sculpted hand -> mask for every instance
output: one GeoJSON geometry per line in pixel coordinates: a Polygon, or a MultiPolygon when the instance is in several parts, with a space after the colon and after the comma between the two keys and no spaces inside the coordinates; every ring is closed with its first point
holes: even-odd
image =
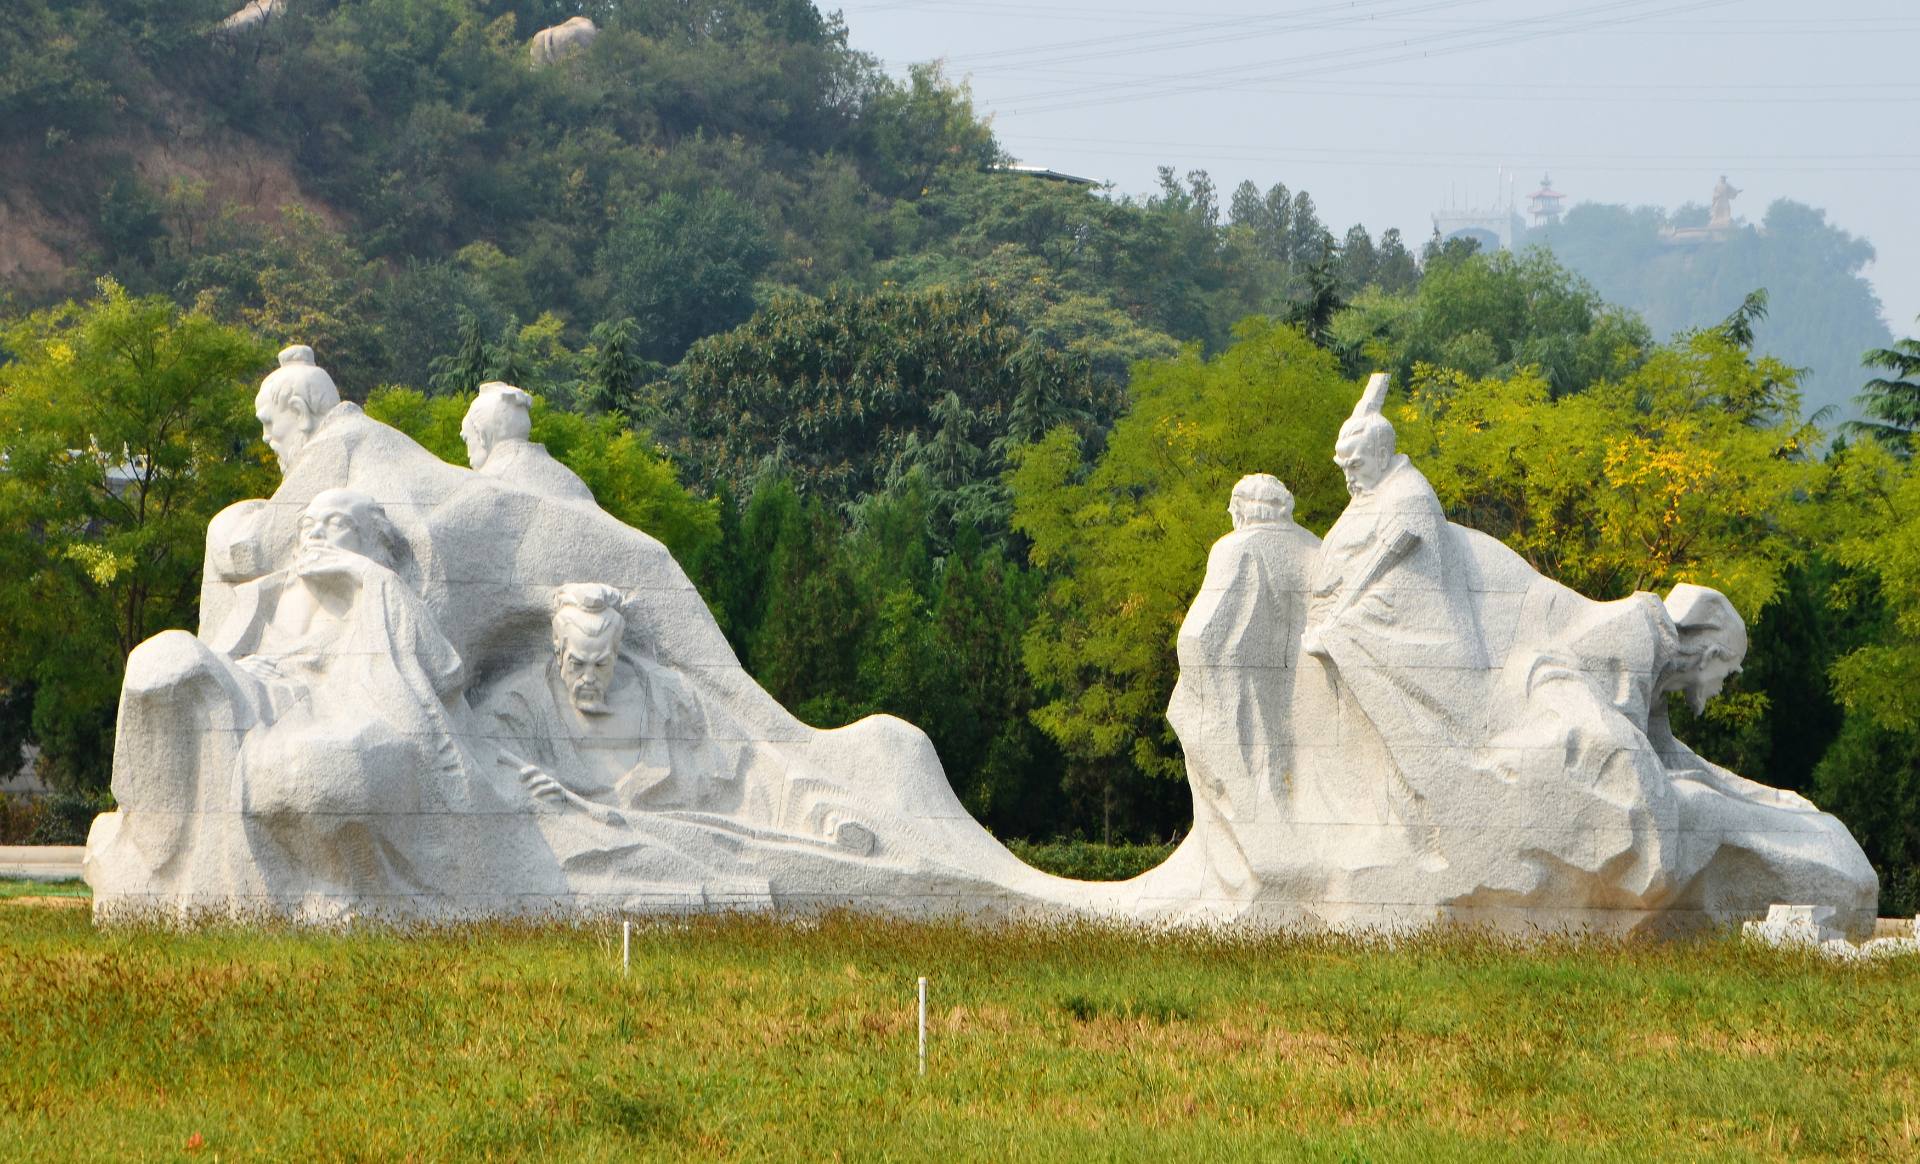
{"type": "Polygon", "coordinates": [[[270,659],[256,655],[242,657],[235,661],[236,665],[245,672],[261,680],[276,680],[284,677],[277,664],[270,659]]]}
{"type": "Polygon", "coordinates": [[[1323,658],[1330,658],[1330,653],[1323,640],[1320,628],[1316,627],[1310,627],[1303,632],[1301,643],[1303,651],[1308,655],[1323,658]]]}
{"type": "Polygon", "coordinates": [[[523,783],[534,798],[549,803],[564,806],[577,799],[557,781],[538,767],[529,764],[520,768],[519,774],[523,783]]]}
{"type": "Polygon", "coordinates": [[[297,556],[295,570],[300,576],[311,578],[334,578],[355,583],[359,582],[373,564],[371,560],[357,553],[326,544],[315,544],[303,548],[297,556]]]}

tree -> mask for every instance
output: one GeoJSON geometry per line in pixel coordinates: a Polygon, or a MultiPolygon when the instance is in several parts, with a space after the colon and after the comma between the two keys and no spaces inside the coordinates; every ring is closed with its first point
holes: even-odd
{"type": "Polygon", "coordinates": [[[1345,304],[1341,296],[1337,253],[1329,248],[1308,264],[1305,270],[1305,288],[1303,296],[1292,303],[1287,314],[1287,321],[1301,328],[1304,334],[1318,346],[1327,347],[1332,340],[1331,329],[1332,321],[1345,304]]]}
{"type": "Polygon", "coordinates": [[[1904,338],[1885,348],[1876,348],[1866,353],[1862,361],[1866,367],[1885,369],[1890,375],[1870,379],[1855,400],[1868,420],[1851,422],[1844,427],[1851,433],[1868,436],[1883,443],[1898,456],[1903,458],[1912,456],[1912,436],[1920,427],[1920,338],[1904,338]]]}
{"type": "Polygon", "coordinates": [[[955,291],[832,293],[820,301],[782,296],[733,332],[700,341],[675,373],[671,409],[683,432],[677,450],[705,482],[744,487],[770,458],[779,462],[801,492],[839,503],[879,489],[929,443],[940,448],[939,432],[954,423],[944,447],[958,457],[959,430],[974,447],[990,447],[1006,430],[1024,394],[1040,393],[1025,403],[1029,410],[1075,409],[1102,424],[1116,406],[1081,358],[1029,343],[998,296],[977,285],[955,291]],[[949,395],[955,399],[944,417],[934,415],[949,395]]]}
{"type": "Polygon", "coordinates": [[[669,192],[651,203],[632,207],[615,222],[600,256],[600,270],[611,289],[611,304],[637,322],[640,355],[664,362],[677,361],[696,338],[738,325],[753,312],[752,282],[773,255],[763,225],[753,208],[722,188],[687,197],[669,192]]]}
{"type": "Polygon", "coordinates": [[[632,418],[640,408],[639,389],[644,382],[657,377],[665,371],[658,365],[643,359],[637,353],[637,330],[631,318],[597,323],[591,334],[593,344],[587,356],[586,378],[580,401],[581,409],[590,414],[619,413],[632,418]]]}
{"type": "Polygon", "coordinates": [[[1822,523],[1833,539],[1830,550],[1840,562],[1863,572],[1873,582],[1879,601],[1883,603],[1890,623],[1875,642],[1853,651],[1834,663],[1835,687],[1849,710],[1863,713],[1887,731],[1920,731],[1920,473],[1875,442],[1864,442],[1835,455],[1833,483],[1822,512],[1822,523]]]}
{"type": "Polygon", "coordinates": [[[1382,234],[1378,248],[1374,272],[1374,283],[1387,294],[1397,294],[1411,291],[1418,284],[1420,273],[1413,255],[1406,247],[1399,228],[1390,228],[1382,234]]]}
{"type": "Polygon", "coordinates": [[[0,627],[0,678],[9,689],[32,688],[32,729],[50,776],[68,788],[100,788],[107,782],[117,693],[129,651],[163,628],[192,628],[196,616],[207,522],[234,500],[269,494],[276,480],[251,411],[251,381],[271,364],[271,349],[246,333],[160,297],[134,298],[105,280],[93,300],[62,305],[4,325],[0,343],[14,358],[0,368],[0,627]]]}
{"type": "Polygon", "coordinates": [[[1356,224],[1349,229],[1337,251],[1336,268],[1338,272],[1338,286],[1343,297],[1348,297],[1376,281],[1380,257],[1364,224],[1356,224]]]}
{"type": "Polygon", "coordinates": [[[1475,378],[1504,377],[1530,366],[1541,372],[1555,395],[1576,392],[1603,378],[1617,378],[1629,371],[1652,339],[1636,316],[1604,303],[1595,289],[1544,252],[1480,254],[1467,249],[1435,253],[1409,296],[1365,291],[1331,325],[1334,347],[1357,354],[1365,366],[1393,371],[1398,383],[1408,384],[1418,363],[1454,370],[1475,378]]]}
{"type": "Polygon", "coordinates": [[[1402,449],[1421,466],[1454,520],[1502,539],[1537,570],[1592,597],[1606,600],[1687,581],[1719,588],[1751,619],[1773,599],[1788,567],[1805,556],[1805,507],[1796,504],[1822,481],[1824,469],[1805,454],[1818,444],[1818,432],[1799,417],[1794,371],[1769,358],[1756,359],[1715,329],[1654,350],[1631,375],[1556,397],[1540,374],[1528,370],[1506,379],[1475,379],[1460,372],[1423,366],[1414,377],[1407,403],[1396,416],[1402,449]]]}
{"type": "MultiPolygon", "coordinates": [[[[1140,778],[1179,775],[1179,750],[1163,715],[1176,675],[1173,639],[1203,572],[1208,547],[1230,527],[1225,509],[1233,484],[1244,474],[1266,470],[1280,476],[1296,494],[1300,521],[1325,528],[1344,504],[1345,492],[1329,457],[1337,430],[1359,393],[1329,354],[1315,347],[1297,329],[1254,318],[1237,329],[1235,344],[1211,361],[1192,348],[1174,360],[1143,363],[1135,373],[1133,404],[1092,466],[1083,465],[1079,436],[1065,426],[1017,454],[1013,473],[1014,525],[1032,541],[1031,562],[1050,576],[1047,595],[1024,643],[1025,664],[1045,697],[1034,718],[1067,756],[1072,781],[1151,800],[1157,795],[1140,778]]],[[[1152,828],[1171,823],[1148,815],[1152,828]]]]}
{"type": "Polygon", "coordinates": [[[1657,209],[1585,204],[1571,208],[1560,224],[1529,234],[1528,245],[1543,245],[1611,302],[1640,314],[1656,337],[1713,325],[1736,307],[1751,288],[1767,289],[1771,315],[1755,328],[1757,348],[1805,371],[1800,388],[1811,412],[1830,406],[1847,411],[1858,383],[1854,370],[1862,350],[1885,347],[1893,340],[1880,316],[1880,305],[1862,271],[1874,256],[1873,246],[1828,222],[1824,211],[1785,199],[1771,203],[1759,228],[1742,224],[1714,238],[1675,238],[1670,231],[1689,224],[1685,209],[1668,216],[1657,209]]]}

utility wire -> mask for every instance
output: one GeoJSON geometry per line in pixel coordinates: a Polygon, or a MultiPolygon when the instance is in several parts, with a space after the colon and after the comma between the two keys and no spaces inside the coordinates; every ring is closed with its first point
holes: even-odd
{"type": "MultiPolygon", "coordinates": [[[[1609,24],[1645,19],[1650,13],[1621,10],[1644,6],[1650,0],[1614,0],[1550,17],[1519,18],[1506,26],[1521,30],[1504,36],[1433,47],[1412,47],[1416,41],[1312,53],[1275,62],[1261,62],[1178,75],[1191,83],[1140,87],[1134,84],[1127,93],[1112,97],[1093,97],[1118,86],[1103,84],[1030,95],[1019,100],[1040,103],[1006,110],[1009,114],[1036,113],[1165,97],[1220,88],[1229,77],[1268,82],[1292,80],[1344,69],[1370,67],[1512,44],[1609,24]],[[1547,19],[1619,12],[1575,27],[1536,27],[1547,19]],[[1265,76],[1243,77],[1275,65],[1306,65],[1265,76]],[[1345,59],[1337,63],[1321,63],[1404,47],[1405,51],[1358,60],[1345,59]]],[[[1693,11],[1724,6],[1736,0],[1697,0],[1672,11],[1693,11]]],[[[1427,38],[1429,43],[1452,40],[1472,34],[1450,33],[1427,38]]]]}

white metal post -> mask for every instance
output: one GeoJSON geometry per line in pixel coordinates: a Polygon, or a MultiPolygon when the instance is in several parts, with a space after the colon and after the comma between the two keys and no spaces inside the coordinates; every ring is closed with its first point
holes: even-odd
{"type": "Polygon", "coordinates": [[[622,957],[622,967],[623,977],[628,976],[630,964],[630,952],[631,924],[630,920],[623,920],[622,957]]]}
{"type": "Polygon", "coordinates": [[[918,978],[918,1057],[919,1075],[926,1075],[927,1057],[927,988],[928,980],[925,976],[918,978]]]}

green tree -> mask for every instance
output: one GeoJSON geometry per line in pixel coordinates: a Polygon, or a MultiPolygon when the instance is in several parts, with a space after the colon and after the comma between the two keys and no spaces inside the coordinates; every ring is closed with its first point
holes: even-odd
{"type": "Polygon", "coordinates": [[[637,350],[648,359],[677,361],[696,338],[742,323],[753,311],[753,281],[772,256],[761,221],[752,208],[725,190],[712,190],[689,199],[670,192],[653,202],[629,209],[610,229],[599,266],[611,289],[611,305],[636,321],[641,339],[637,350]]]}
{"type": "Polygon", "coordinates": [[[1877,348],[1866,353],[1862,361],[1865,366],[1886,370],[1888,375],[1870,379],[1856,401],[1867,420],[1852,422],[1845,426],[1847,431],[1879,440],[1898,456],[1911,457],[1913,433],[1920,430],[1920,338],[1904,338],[1885,348],[1877,348]]]}
{"type": "MultiPolygon", "coordinates": [[[[700,341],[675,371],[670,409],[683,432],[677,451],[706,481],[744,488],[768,461],[777,462],[804,493],[842,502],[876,491],[923,456],[950,454],[949,471],[969,456],[959,445],[988,448],[1006,432],[1016,405],[1044,414],[1079,413],[1098,426],[1116,406],[1082,359],[1034,343],[1021,332],[997,295],[974,285],[957,291],[833,293],[820,300],[782,296],[733,332],[700,341]],[[950,396],[954,400],[942,417],[935,413],[950,396]]],[[[989,479],[999,467],[977,459],[989,479]]]]}
{"type": "Polygon", "coordinates": [[[0,674],[8,688],[33,690],[32,728],[50,775],[68,788],[102,788],[108,779],[115,705],[128,652],[162,629],[194,626],[207,522],[234,500],[269,494],[275,481],[251,411],[250,381],[271,364],[271,349],[250,335],[160,297],[134,298],[104,280],[96,297],[8,322],[0,337],[12,360],[0,367],[0,643],[0,674]]]}
{"type": "Polygon", "coordinates": [[[1462,373],[1423,366],[1416,372],[1407,403],[1397,415],[1401,446],[1427,474],[1453,520],[1501,538],[1540,571],[1594,598],[1608,599],[1688,581],[1719,588],[1751,619],[1774,598],[1789,566],[1804,557],[1809,516],[1798,502],[1823,480],[1824,468],[1806,455],[1820,435],[1799,416],[1794,372],[1772,358],[1755,358],[1717,329],[1656,349],[1628,376],[1556,398],[1542,376],[1530,370],[1502,380],[1476,380],[1462,373]]]}
{"type": "Polygon", "coordinates": [[[1646,328],[1630,313],[1606,304],[1592,287],[1560,265],[1546,252],[1479,254],[1470,250],[1439,253],[1431,259],[1410,296],[1365,291],[1330,325],[1332,340],[1337,349],[1357,354],[1361,365],[1391,370],[1402,385],[1410,381],[1415,365],[1424,363],[1479,377],[1501,377],[1530,366],[1537,369],[1555,395],[1578,391],[1598,380],[1625,375],[1651,341],[1646,328]]]}

